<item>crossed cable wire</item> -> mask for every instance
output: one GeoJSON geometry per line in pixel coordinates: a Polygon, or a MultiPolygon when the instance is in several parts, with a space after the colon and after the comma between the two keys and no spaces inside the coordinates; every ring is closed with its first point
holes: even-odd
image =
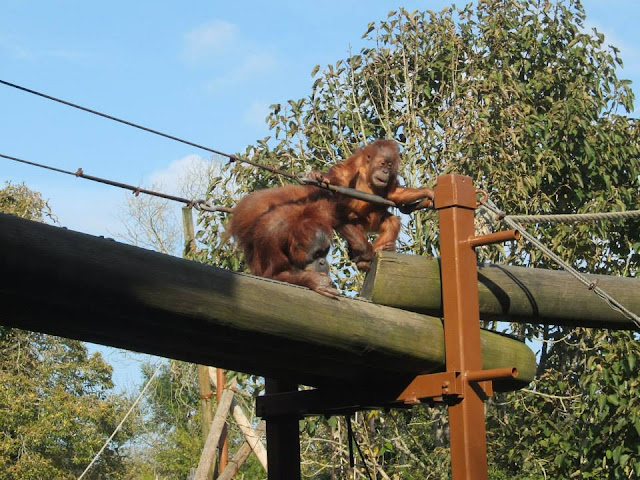
{"type": "Polygon", "coordinates": [[[587,214],[549,215],[508,215],[500,209],[490,200],[484,200],[480,203],[488,210],[497,215],[496,219],[503,221],[516,230],[532,244],[595,294],[601,298],[613,309],[619,312],[628,319],[632,321],[638,330],[640,330],[640,317],[631,311],[581,273],[574,268],[541,242],[533,235],[526,231],[522,223],[551,222],[563,223],[606,220],[616,220],[640,217],[640,211],[610,212],[587,214]]]}

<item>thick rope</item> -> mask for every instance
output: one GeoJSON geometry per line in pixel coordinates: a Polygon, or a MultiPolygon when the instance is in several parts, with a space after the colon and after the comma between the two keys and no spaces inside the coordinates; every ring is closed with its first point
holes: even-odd
{"type": "Polygon", "coordinates": [[[640,317],[629,310],[562,259],[523,228],[522,224],[512,219],[515,218],[507,215],[503,212],[491,201],[483,203],[484,207],[496,214],[503,221],[513,228],[518,230],[524,238],[525,238],[560,266],[597,295],[609,304],[611,308],[619,312],[634,323],[636,327],[640,330],[640,317]]]}
{"type": "Polygon", "coordinates": [[[575,222],[624,220],[632,218],[640,218],[640,210],[631,210],[633,211],[596,213],[590,214],[566,214],[544,215],[506,215],[506,217],[514,221],[525,223],[554,222],[559,223],[571,223],[575,222]]]}

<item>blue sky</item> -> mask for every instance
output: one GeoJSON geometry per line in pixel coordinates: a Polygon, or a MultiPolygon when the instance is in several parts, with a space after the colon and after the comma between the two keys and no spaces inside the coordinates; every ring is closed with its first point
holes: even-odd
{"type": "MultiPolygon", "coordinates": [[[[195,0],[190,2],[112,0],[108,2],[0,0],[0,78],[231,153],[243,151],[246,146],[269,134],[264,120],[269,105],[304,96],[310,91],[312,67],[337,62],[362,46],[361,36],[369,22],[384,19],[389,11],[398,7],[439,10],[451,1],[323,1],[228,2],[195,0]]],[[[150,180],[166,174],[182,158],[203,152],[0,85],[0,152],[70,170],[82,167],[86,173],[134,184],[148,184],[150,180]]],[[[0,160],[0,184],[7,180],[25,184],[43,194],[65,227],[93,234],[115,236],[123,230],[117,215],[122,212],[125,193],[109,187],[0,160]]],[[[584,0],[588,24],[604,33],[608,42],[620,48],[625,65],[619,76],[633,80],[633,88],[640,97],[640,32],[636,24],[640,14],[640,3],[636,0],[584,0]]],[[[132,380],[127,376],[116,377],[120,385],[132,380]]],[[[636,117],[640,108],[640,100],[636,100],[636,117]]]]}

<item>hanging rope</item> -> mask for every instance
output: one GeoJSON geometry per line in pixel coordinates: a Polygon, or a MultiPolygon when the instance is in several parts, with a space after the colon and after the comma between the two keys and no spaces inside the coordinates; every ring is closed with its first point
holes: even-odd
{"type": "Polygon", "coordinates": [[[156,368],[153,374],[149,379],[144,387],[121,421],[99,451],[78,478],[77,480],[81,480],[91,468],[101,455],[115,436],[125,422],[136,406],[142,398],[153,381],[156,377],[160,370],[160,363],[156,368]]]}
{"type": "Polygon", "coordinates": [[[354,443],[361,459],[366,473],[369,480],[373,480],[367,465],[366,460],[358,442],[354,434],[352,426],[351,419],[350,415],[345,415],[347,426],[347,431],[349,450],[349,457],[350,467],[353,468],[355,467],[355,462],[353,454],[353,445],[354,443]]]}
{"type": "Polygon", "coordinates": [[[524,237],[541,251],[574,277],[606,302],[608,303],[611,308],[619,312],[634,323],[636,327],[640,330],[640,317],[629,310],[590,280],[575,269],[524,229],[523,225],[513,219],[513,217],[500,210],[493,202],[489,201],[482,202],[483,206],[491,211],[507,224],[520,232],[523,237],[524,237]]]}

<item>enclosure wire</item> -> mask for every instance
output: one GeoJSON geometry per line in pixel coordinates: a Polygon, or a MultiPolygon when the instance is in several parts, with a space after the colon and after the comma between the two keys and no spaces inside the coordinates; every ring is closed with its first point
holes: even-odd
{"type": "Polygon", "coordinates": [[[144,395],[151,384],[156,377],[160,370],[161,364],[158,364],[154,372],[140,393],[123,418],[110,436],[82,473],[77,480],[81,480],[91,468],[101,455],[115,436],[144,395]]]}
{"type": "MultiPolygon", "coordinates": [[[[542,243],[531,234],[524,229],[523,225],[499,209],[491,200],[482,203],[484,207],[496,214],[498,218],[506,223],[513,228],[519,231],[521,235],[566,271],[605,301],[613,309],[619,312],[624,316],[635,324],[636,328],[640,330],[640,317],[625,307],[606,292],[599,287],[592,281],[579,272],[542,243]]],[[[593,218],[590,220],[598,220],[602,218],[593,218]]]]}
{"type": "MultiPolygon", "coordinates": [[[[305,176],[295,175],[272,167],[230,154],[169,134],[138,124],[59,98],[22,86],[0,79],[1,84],[74,108],[89,113],[169,139],[225,157],[233,162],[235,161],[248,164],[253,166],[287,178],[301,184],[307,184],[373,203],[387,206],[396,207],[395,203],[388,199],[371,193],[358,191],[358,190],[346,187],[333,185],[305,176]]],[[[215,209],[206,211],[225,211],[223,206],[223,210],[215,209]]]]}

